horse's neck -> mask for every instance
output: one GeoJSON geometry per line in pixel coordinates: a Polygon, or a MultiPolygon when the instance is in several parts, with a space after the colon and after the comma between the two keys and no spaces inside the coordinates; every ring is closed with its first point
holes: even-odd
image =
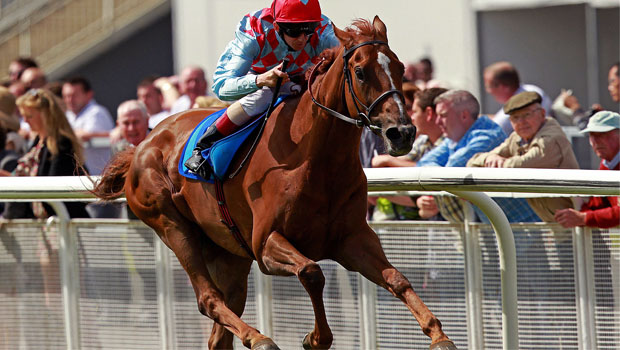
{"type": "MultiPolygon", "coordinates": [[[[314,148],[317,157],[328,157],[332,161],[343,166],[350,166],[359,163],[359,146],[362,129],[354,125],[339,119],[316,106],[311,106],[312,113],[308,113],[307,117],[312,119],[311,137],[316,144],[314,148]]],[[[351,115],[344,100],[343,91],[344,82],[342,57],[338,57],[326,73],[322,74],[313,85],[313,90],[318,89],[315,96],[320,103],[329,108],[346,116],[351,115]]],[[[313,102],[309,99],[311,105],[313,102]]]]}

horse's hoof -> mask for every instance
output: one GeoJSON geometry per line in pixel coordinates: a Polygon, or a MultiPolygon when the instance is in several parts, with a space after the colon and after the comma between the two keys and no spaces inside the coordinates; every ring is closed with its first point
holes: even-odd
{"type": "Polygon", "coordinates": [[[312,348],[311,344],[310,343],[310,333],[307,333],[304,337],[303,342],[302,340],[302,345],[304,350],[311,350],[312,348]]]}
{"type": "Polygon", "coordinates": [[[457,349],[453,342],[448,340],[444,340],[446,341],[441,341],[430,346],[430,350],[457,350],[457,349]]]}
{"type": "Polygon", "coordinates": [[[272,340],[268,338],[261,340],[257,342],[252,346],[251,350],[280,350],[280,349],[273,341],[273,340],[272,340]]]}

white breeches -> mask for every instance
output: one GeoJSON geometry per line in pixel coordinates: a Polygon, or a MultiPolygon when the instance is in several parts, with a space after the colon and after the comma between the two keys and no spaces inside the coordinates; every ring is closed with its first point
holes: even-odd
{"type": "MultiPolygon", "coordinates": [[[[245,113],[235,113],[238,108],[228,108],[227,114],[230,120],[235,124],[239,126],[243,125],[253,117],[265,112],[269,106],[273,97],[273,92],[274,88],[268,87],[263,87],[263,88],[245,96],[232,105],[234,105],[238,102],[245,113]]],[[[278,95],[289,94],[295,94],[301,92],[301,86],[290,81],[282,84],[278,95]]]]}

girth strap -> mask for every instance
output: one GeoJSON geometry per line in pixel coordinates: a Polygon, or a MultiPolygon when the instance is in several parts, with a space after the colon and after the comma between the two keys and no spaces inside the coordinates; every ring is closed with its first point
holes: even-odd
{"type": "Polygon", "coordinates": [[[215,178],[214,182],[216,190],[216,196],[218,205],[222,218],[221,222],[227,226],[231,233],[238,243],[241,248],[253,259],[256,260],[256,259],[252,251],[242,236],[238,228],[235,224],[229,212],[225,199],[223,188],[223,183],[219,179],[215,178]]]}

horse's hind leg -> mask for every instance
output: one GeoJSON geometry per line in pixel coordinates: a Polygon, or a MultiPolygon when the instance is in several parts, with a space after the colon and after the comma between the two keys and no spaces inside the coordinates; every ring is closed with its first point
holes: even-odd
{"type": "MultiPolygon", "coordinates": [[[[172,213],[167,211],[168,216],[162,219],[163,223],[151,223],[165,243],[176,255],[189,277],[196,295],[199,309],[202,314],[210,318],[238,337],[246,347],[254,349],[278,349],[273,341],[242,321],[238,315],[227,306],[224,294],[218,288],[207,268],[209,254],[214,252],[215,244],[202,233],[198,227],[188,222],[181,215],[175,216],[172,208],[172,213]]],[[[216,336],[225,336],[220,329],[215,329],[216,336]]],[[[216,338],[212,344],[219,346],[219,342],[216,338]]],[[[215,265],[223,267],[220,263],[215,265]]],[[[219,273],[224,274],[225,270],[219,273]]]]}
{"type": "Polygon", "coordinates": [[[420,325],[424,333],[431,338],[431,349],[442,350],[457,349],[442,330],[440,322],[416,294],[407,278],[388,262],[376,233],[370,227],[365,226],[358,232],[350,235],[339,246],[334,249],[335,255],[334,259],[347,269],[358,272],[371,281],[383,287],[405,303],[420,325]]]}
{"type": "MultiPolygon", "coordinates": [[[[223,294],[226,304],[237,316],[241,317],[245,306],[247,294],[247,280],[251,266],[252,260],[234,255],[215,245],[211,244],[213,248],[208,251],[203,250],[209,273],[217,287],[223,294]]],[[[214,322],[209,342],[209,349],[233,349],[233,334],[220,324],[214,322]]]]}
{"type": "Polygon", "coordinates": [[[327,322],[322,294],[325,283],[325,279],[319,265],[315,262],[302,255],[287,239],[277,232],[272,232],[266,242],[261,258],[263,264],[269,274],[280,275],[296,275],[306,290],[310,297],[313,307],[315,315],[315,329],[304,338],[304,348],[309,349],[328,349],[331,345],[334,338],[327,322]]]}

